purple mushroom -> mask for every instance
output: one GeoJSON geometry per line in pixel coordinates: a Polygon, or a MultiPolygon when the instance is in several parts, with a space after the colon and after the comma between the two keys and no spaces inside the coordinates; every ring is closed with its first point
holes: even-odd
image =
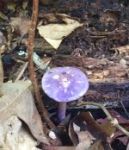
{"type": "Polygon", "coordinates": [[[60,121],[64,119],[65,118],[66,108],[66,103],[69,102],[76,100],[81,97],[87,92],[89,85],[89,84],[88,80],[86,76],[80,69],[73,67],[57,67],[49,70],[45,73],[42,79],[42,87],[44,91],[49,97],[58,102],[59,102],[58,112],[58,116],[60,121]]]}

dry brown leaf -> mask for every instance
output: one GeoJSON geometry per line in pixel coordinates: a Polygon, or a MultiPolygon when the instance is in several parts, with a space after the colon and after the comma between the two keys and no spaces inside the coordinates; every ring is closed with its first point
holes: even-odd
{"type": "Polygon", "coordinates": [[[34,140],[34,139],[24,127],[23,129],[22,122],[15,116],[11,116],[11,117],[6,120],[6,121],[1,124],[0,125],[0,149],[5,150],[33,150],[31,149],[35,150],[39,150],[40,149],[36,148],[37,144],[38,144],[36,140],[34,140]]]}
{"type": "Polygon", "coordinates": [[[84,125],[82,120],[80,121],[78,117],[78,116],[76,117],[70,122],[69,127],[69,135],[71,139],[71,140],[76,147],[76,150],[88,150],[92,144],[95,139],[88,130],[83,130],[82,132],[81,127],[81,126],[85,126],[85,123],[84,125]],[[76,121],[80,123],[78,126],[76,123],[76,121]]]}
{"type": "MultiPolygon", "coordinates": [[[[58,23],[52,23],[45,25],[38,25],[37,29],[38,29],[40,35],[50,44],[56,49],[58,48],[64,38],[66,37],[73,31],[77,28],[82,26],[83,24],[80,23],[76,20],[65,14],[58,14],[62,20],[62,22],[65,22],[60,24],[58,23]]],[[[51,14],[52,16],[54,15],[52,14],[51,14]]]]}
{"type": "Polygon", "coordinates": [[[110,149],[110,144],[108,143],[108,139],[112,138],[116,130],[117,129],[113,126],[111,124],[109,121],[105,122],[102,124],[97,123],[95,119],[93,117],[90,112],[81,112],[80,115],[76,116],[70,123],[69,128],[69,136],[71,140],[76,147],[76,150],[90,150],[90,147],[92,150],[95,146],[96,148],[96,150],[110,149]]]}
{"type": "Polygon", "coordinates": [[[76,146],[76,150],[88,150],[91,146],[93,144],[93,140],[95,140],[95,138],[89,133],[91,132],[85,131],[79,131],[81,132],[77,132],[78,138],[79,140],[79,144],[76,146]]]}
{"type": "Polygon", "coordinates": [[[74,131],[73,124],[73,120],[72,120],[69,125],[69,130],[68,128],[69,132],[68,130],[69,136],[71,140],[74,145],[77,145],[79,141],[78,142],[78,138],[76,132],[74,131]]]}
{"type": "Polygon", "coordinates": [[[127,150],[129,150],[129,142],[126,149],[127,150]]]}
{"type": "Polygon", "coordinates": [[[96,141],[92,146],[91,146],[89,150],[104,150],[104,148],[102,144],[101,140],[96,141]]]}
{"type": "Polygon", "coordinates": [[[11,26],[13,30],[19,32],[21,36],[23,36],[28,33],[28,32],[30,25],[30,19],[21,17],[12,17],[10,23],[11,26]]]}
{"type": "Polygon", "coordinates": [[[93,117],[91,114],[92,113],[87,112],[83,112],[79,115],[83,118],[84,122],[85,120],[86,122],[89,127],[90,131],[94,134],[95,134],[96,139],[97,137],[104,140],[104,138],[111,137],[116,130],[116,128],[111,124],[109,120],[107,120],[107,122],[102,123],[104,124],[99,124],[93,117]]]}
{"type": "Polygon", "coordinates": [[[0,97],[0,123],[2,123],[5,121],[11,116],[15,114],[15,115],[26,123],[30,130],[33,136],[39,141],[44,143],[48,143],[48,141],[44,134],[42,124],[41,119],[35,105],[34,100],[30,91],[29,88],[31,86],[31,82],[29,81],[18,81],[14,83],[8,82],[3,84],[1,88],[1,91],[3,95],[4,96],[0,97]]]}

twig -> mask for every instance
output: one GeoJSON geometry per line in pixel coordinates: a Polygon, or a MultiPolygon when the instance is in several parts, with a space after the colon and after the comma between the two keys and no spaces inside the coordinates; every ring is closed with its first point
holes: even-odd
{"type": "MultiPolygon", "coordinates": [[[[2,60],[1,54],[1,50],[0,52],[0,85],[3,83],[4,79],[4,73],[2,60]]],[[[0,93],[0,95],[1,95],[1,94],[0,93]]]]}
{"type": "Polygon", "coordinates": [[[20,80],[20,79],[28,66],[28,62],[24,62],[26,63],[23,65],[21,70],[17,76],[15,80],[16,81],[20,80]]]}
{"type": "Polygon", "coordinates": [[[120,103],[127,117],[129,118],[129,113],[125,107],[122,101],[120,101],[120,103]]]}
{"type": "Polygon", "coordinates": [[[47,110],[45,108],[44,104],[43,104],[39,88],[36,77],[36,74],[34,70],[33,57],[33,50],[34,46],[35,32],[37,23],[38,11],[39,0],[33,0],[33,9],[31,21],[31,25],[29,30],[28,45],[28,59],[29,63],[28,66],[31,82],[32,80],[32,83],[34,90],[37,106],[43,120],[44,121],[45,121],[50,128],[54,128],[55,126],[50,119],[49,119],[47,110]]]}
{"type": "Polygon", "coordinates": [[[79,106],[91,105],[96,106],[102,109],[105,114],[107,117],[107,118],[112,124],[114,126],[121,131],[126,135],[129,137],[129,132],[120,125],[119,124],[116,118],[113,118],[108,111],[104,106],[104,105],[98,103],[92,102],[82,102],[84,103],[77,106],[81,107],[79,106]]]}
{"type": "Polygon", "coordinates": [[[7,46],[9,50],[11,49],[11,45],[12,37],[12,30],[10,26],[8,26],[7,29],[7,46]]]}

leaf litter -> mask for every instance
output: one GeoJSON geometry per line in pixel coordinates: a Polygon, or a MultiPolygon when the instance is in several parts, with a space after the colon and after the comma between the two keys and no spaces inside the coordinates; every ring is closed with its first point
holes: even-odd
{"type": "Polygon", "coordinates": [[[34,40],[33,55],[34,69],[40,90],[40,94],[44,100],[43,102],[48,112],[48,116],[55,126],[52,129],[40,113],[39,109],[34,101],[36,98],[34,95],[35,90],[28,84],[29,74],[27,68],[29,66],[27,56],[28,36],[31,23],[32,2],[23,0],[17,1],[1,1],[0,8],[0,43],[1,61],[0,77],[1,87],[0,96],[1,101],[0,114],[0,128],[1,132],[0,139],[0,146],[4,148],[21,150],[22,149],[59,149],[81,150],[85,149],[92,150],[110,150],[129,149],[128,135],[129,127],[129,122],[128,109],[129,105],[128,98],[129,91],[128,80],[129,69],[128,34],[128,18],[129,6],[127,1],[97,0],[90,1],[86,0],[75,1],[71,0],[67,1],[59,0],[54,2],[42,0],[40,3],[36,33],[34,40]],[[71,102],[68,106],[66,119],[59,123],[56,112],[57,105],[41,91],[41,78],[47,69],[59,66],[72,66],[77,67],[83,71],[88,76],[90,83],[90,87],[87,93],[76,102],[71,102]],[[87,105],[87,101],[92,104],[96,103],[103,106],[111,114],[112,118],[104,113],[101,109],[95,106],[87,105]],[[17,142],[18,135],[24,139],[24,143],[17,142]],[[8,124],[13,127],[7,128],[8,124]],[[10,134],[11,131],[16,134],[10,134]],[[3,139],[6,135],[6,140],[3,139]]]}

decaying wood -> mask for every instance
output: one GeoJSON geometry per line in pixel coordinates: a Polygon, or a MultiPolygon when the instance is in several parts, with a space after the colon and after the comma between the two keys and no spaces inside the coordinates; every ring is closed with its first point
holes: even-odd
{"type": "MultiPolygon", "coordinates": [[[[86,100],[87,101],[93,101],[105,103],[108,102],[109,105],[113,103],[111,102],[116,102],[125,101],[127,104],[129,97],[129,81],[127,82],[118,84],[116,83],[92,83],[89,90],[85,96],[84,101],[86,100]]],[[[116,105],[118,104],[117,102],[116,105]]],[[[128,104],[129,106],[129,103],[128,104]]]]}
{"type": "Polygon", "coordinates": [[[98,59],[80,56],[80,57],[74,57],[59,55],[57,55],[53,57],[52,64],[54,66],[73,66],[78,67],[84,71],[87,75],[90,81],[90,86],[89,90],[85,96],[84,100],[88,101],[107,102],[119,101],[124,100],[128,100],[129,98],[129,87],[128,74],[128,70],[127,68],[122,66],[121,64],[110,61],[106,59],[98,59]]]}
{"type": "Polygon", "coordinates": [[[72,56],[73,57],[66,55],[68,56],[61,55],[57,55],[53,57],[51,65],[52,64],[54,66],[73,66],[78,67],[84,71],[87,75],[90,81],[93,82],[106,82],[104,81],[113,82],[123,82],[121,81],[127,80],[128,73],[128,69],[124,66],[121,65],[121,64],[110,61],[107,59],[106,58],[100,59],[93,58],[81,56],[80,57],[72,56]]]}

